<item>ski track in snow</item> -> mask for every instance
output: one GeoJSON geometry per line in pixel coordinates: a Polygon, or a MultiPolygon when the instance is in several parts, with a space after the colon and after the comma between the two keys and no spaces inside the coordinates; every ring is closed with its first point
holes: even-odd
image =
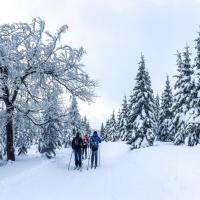
{"type": "Polygon", "coordinates": [[[32,149],[28,156],[21,156],[17,158],[17,162],[11,163],[0,167],[0,200],[53,200],[57,199],[62,200],[70,199],[77,200],[131,200],[135,199],[138,200],[199,200],[200,192],[199,188],[200,182],[200,146],[191,148],[184,146],[174,146],[170,144],[161,144],[159,143],[152,147],[130,151],[128,146],[120,141],[115,143],[103,143],[101,146],[101,168],[86,170],[88,160],[84,160],[83,168],[82,172],[72,169],[74,165],[73,158],[71,167],[69,171],[67,169],[71,151],[70,149],[62,149],[57,152],[56,158],[49,160],[37,153],[32,149]]]}

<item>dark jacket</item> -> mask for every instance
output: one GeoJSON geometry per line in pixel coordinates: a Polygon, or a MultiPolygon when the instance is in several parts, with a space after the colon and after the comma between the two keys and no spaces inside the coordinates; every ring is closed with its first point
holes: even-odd
{"type": "Polygon", "coordinates": [[[83,141],[81,137],[79,136],[77,136],[73,138],[72,143],[72,149],[77,150],[82,148],[83,146],[83,141]]]}

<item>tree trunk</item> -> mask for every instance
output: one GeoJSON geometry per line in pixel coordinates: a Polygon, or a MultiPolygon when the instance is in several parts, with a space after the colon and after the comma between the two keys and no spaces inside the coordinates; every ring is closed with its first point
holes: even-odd
{"type": "Polygon", "coordinates": [[[14,147],[13,138],[13,121],[12,116],[13,110],[9,110],[11,109],[7,110],[8,115],[6,125],[6,142],[7,156],[7,160],[15,161],[14,147]]]}

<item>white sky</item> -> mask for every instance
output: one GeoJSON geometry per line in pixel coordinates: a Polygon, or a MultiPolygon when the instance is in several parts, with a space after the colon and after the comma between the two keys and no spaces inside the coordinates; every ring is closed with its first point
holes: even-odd
{"type": "Polygon", "coordinates": [[[113,109],[118,109],[122,102],[123,94],[129,95],[131,90],[134,86],[134,79],[136,75],[139,59],[142,51],[146,59],[146,64],[151,76],[154,93],[161,93],[164,86],[165,80],[167,73],[171,76],[176,73],[176,50],[182,51],[187,41],[191,48],[194,52],[194,40],[197,36],[196,32],[199,31],[200,19],[200,0],[70,0],[0,0],[0,23],[23,21],[30,22],[32,18],[39,16],[46,21],[48,29],[55,31],[60,25],[67,24],[70,28],[63,40],[74,47],[82,46],[88,51],[83,60],[84,64],[86,65],[85,69],[92,77],[100,82],[100,86],[96,91],[99,98],[95,99],[95,103],[89,106],[85,103],[80,103],[81,113],[87,115],[92,124],[93,128],[99,128],[100,124],[110,115],[113,109]]]}

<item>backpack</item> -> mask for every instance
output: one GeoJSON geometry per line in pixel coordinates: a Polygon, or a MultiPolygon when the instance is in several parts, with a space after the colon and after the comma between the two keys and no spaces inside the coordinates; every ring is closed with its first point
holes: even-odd
{"type": "Polygon", "coordinates": [[[93,137],[92,136],[90,143],[91,148],[94,152],[95,151],[98,149],[98,143],[97,139],[96,139],[93,137]]]}
{"type": "Polygon", "coordinates": [[[79,138],[76,137],[74,140],[74,148],[79,148],[80,146],[80,142],[79,138]]]}

